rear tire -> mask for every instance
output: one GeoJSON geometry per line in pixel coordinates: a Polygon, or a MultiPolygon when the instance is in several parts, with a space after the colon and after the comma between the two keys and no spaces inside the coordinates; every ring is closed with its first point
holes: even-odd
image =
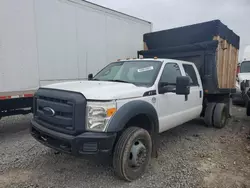
{"type": "Polygon", "coordinates": [[[216,106],[216,103],[208,103],[208,104],[205,111],[204,121],[206,125],[210,127],[213,126],[213,118],[214,110],[216,106]]]}
{"type": "Polygon", "coordinates": [[[214,127],[219,128],[223,128],[227,124],[228,116],[226,105],[223,103],[217,103],[215,109],[214,108],[213,123],[214,127]]]}
{"type": "Polygon", "coordinates": [[[132,181],[140,177],[146,170],[151,159],[152,147],[152,142],[151,137],[148,132],[144,129],[137,127],[129,127],[123,132],[118,141],[115,147],[114,151],[113,160],[113,164],[114,170],[116,175],[122,179],[128,181],[132,181]]]}

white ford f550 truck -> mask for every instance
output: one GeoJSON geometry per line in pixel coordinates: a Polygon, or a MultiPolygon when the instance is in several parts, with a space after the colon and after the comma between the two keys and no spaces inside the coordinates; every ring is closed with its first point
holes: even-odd
{"type": "MultiPolygon", "coordinates": [[[[189,62],[179,60],[150,58],[148,59],[139,59],[123,60],[109,64],[94,76],[89,76],[89,80],[60,83],[42,87],[35,93],[34,100],[34,116],[31,122],[31,135],[43,144],[54,149],[77,156],[85,155],[92,156],[108,156],[112,157],[115,173],[124,180],[131,181],[141,176],[145,171],[152,157],[156,156],[158,144],[157,140],[158,134],[196,118],[200,117],[204,108],[203,95],[203,85],[198,70],[194,64],[189,62]]],[[[218,128],[222,128],[226,123],[228,118],[227,107],[226,103],[213,103],[213,108],[207,107],[204,113],[207,121],[211,121],[210,124],[218,128]]]]}

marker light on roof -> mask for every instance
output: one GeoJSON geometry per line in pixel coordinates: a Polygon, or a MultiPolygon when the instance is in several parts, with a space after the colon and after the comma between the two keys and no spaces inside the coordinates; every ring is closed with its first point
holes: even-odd
{"type": "Polygon", "coordinates": [[[158,57],[154,57],[154,59],[158,59],[158,57]]]}

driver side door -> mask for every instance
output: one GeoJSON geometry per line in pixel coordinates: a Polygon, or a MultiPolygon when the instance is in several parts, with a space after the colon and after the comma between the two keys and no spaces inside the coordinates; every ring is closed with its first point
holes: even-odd
{"type": "Polygon", "coordinates": [[[163,132],[167,130],[183,123],[183,120],[181,116],[182,113],[185,109],[185,97],[182,95],[177,95],[175,91],[176,87],[176,80],[178,76],[183,76],[182,72],[180,68],[180,65],[176,63],[166,63],[159,81],[159,85],[164,83],[164,87],[168,87],[169,91],[162,94],[158,94],[157,101],[157,108],[159,120],[160,130],[160,132],[163,132]]]}

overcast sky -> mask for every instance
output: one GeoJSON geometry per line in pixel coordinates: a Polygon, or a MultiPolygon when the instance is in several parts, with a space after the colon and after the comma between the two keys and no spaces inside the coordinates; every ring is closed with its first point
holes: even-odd
{"type": "Polygon", "coordinates": [[[250,45],[250,0],[123,0],[125,1],[117,0],[88,0],[94,3],[126,13],[130,15],[138,17],[149,21],[153,23],[153,31],[161,30],[179,26],[182,26],[215,19],[219,19],[237,34],[241,37],[241,55],[246,45],[250,45]]]}

